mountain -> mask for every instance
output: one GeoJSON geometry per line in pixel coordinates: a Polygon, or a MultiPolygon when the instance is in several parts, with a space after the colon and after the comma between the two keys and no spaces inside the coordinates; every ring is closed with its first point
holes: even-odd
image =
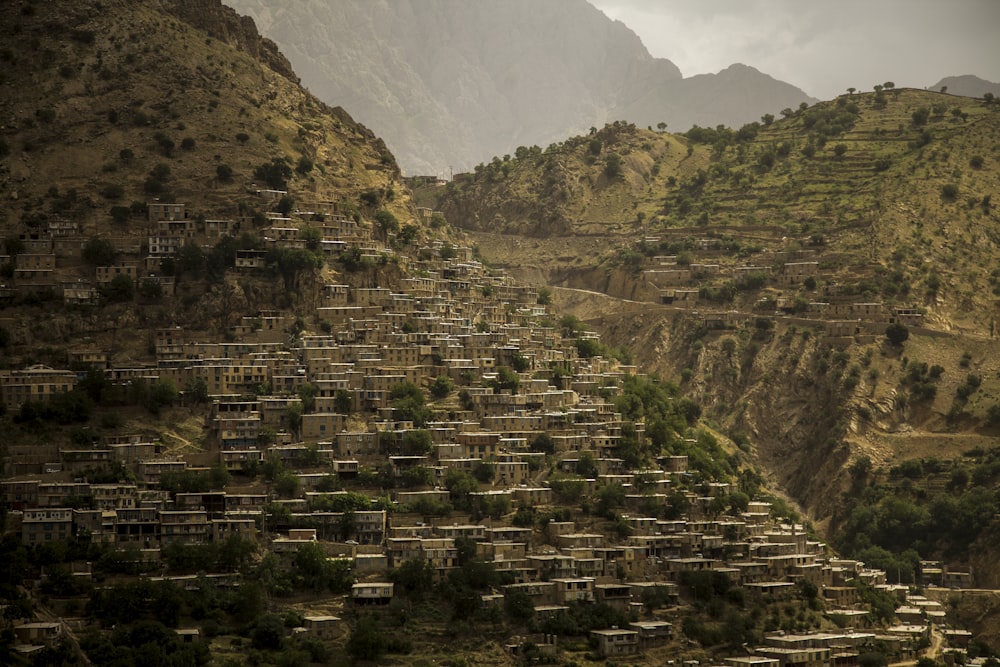
{"type": "MultiPolygon", "coordinates": [[[[459,199],[525,176],[517,190],[550,196],[574,236],[559,240],[560,264],[578,242],[594,245],[605,260],[570,277],[633,283],[644,262],[666,267],[668,251],[700,281],[741,261],[762,261],[748,277],[762,297],[755,312],[689,311],[664,319],[664,304],[618,300],[584,290],[528,288],[489,264],[435,211],[417,208],[385,143],[341,109],[329,107],[302,89],[286,58],[247,20],[213,0],[65,0],[0,4],[0,24],[6,27],[0,75],[0,430],[2,606],[1,664],[20,664],[25,641],[61,638],[29,650],[38,664],[231,663],[322,663],[373,662],[519,665],[538,660],[593,665],[592,637],[619,637],[641,605],[659,644],[629,657],[633,665],[659,665],[675,659],[717,662],[763,643],[765,632],[841,631],[832,601],[796,569],[775,597],[730,579],[748,559],[769,556],[781,577],[791,560],[861,596],[880,632],[893,621],[893,597],[870,586],[881,577],[915,583],[924,557],[975,567],[979,585],[997,585],[997,426],[983,423],[1000,361],[993,340],[918,326],[904,348],[835,342],[807,316],[783,319],[765,274],[800,254],[822,253],[820,281],[783,281],[790,293],[833,288],[826,275],[854,277],[864,299],[903,280],[873,267],[888,262],[928,298],[969,298],[968,311],[979,312],[977,264],[996,239],[987,195],[996,183],[992,154],[973,152],[994,142],[997,114],[982,100],[960,106],[931,93],[862,97],[792,112],[778,122],[669,135],[618,122],[545,149],[525,148],[435,192],[459,199]],[[766,487],[772,480],[806,505],[810,516],[846,529],[830,535],[879,572],[834,561],[795,507],[766,487]],[[952,390],[963,392],[947,415],[956,432],[916,435],[908,427],[933,422],[952,390]],[[607,347],[577,318],[549,308],[576,298],[588,320],[623,347],[607,347]],[[940,185],[957,185],[938,208],[924,195],[940,185]],[[384,614],[362,613],[365,601],[387,604],[384,614]],[[866,179],[870,171],[892,173],[894,183],[866,179]],[[878,446],[892,427],[898,451],[878,446]],[[708,228],[716,214],[734,229],[708,228]]],[[[982,627],[991,617],[971,592],[951,606],[982,627]]],[[[512,239],[521,260],[538,252],[542,237],[512,239]]],[[[705,295],[714,302],[733,292],[724,283],[707,282],[705,295]]],[[[539,204],[511,196],[510,220],[539,204]]],[[[756,559],[751,576],[771,566],[756,559]]]]}
{"type": "MultiPolygon", "coordinates": [[[[118,257],[142,266],[149,244],[146,202],[183,202],[199,220],[229,220],[238,243],[262,246],[269,207],[278,203],[253,194],[262,189],[289,190],[288,209],[352,212],[369,225],[374,212],[384,207],[405,223],[415,219],[408,192],[400,182],[400,170],[383,142],[341,109],[330,107],[303,90],[290,66],[273,43],[259,35],[252,21],[216,0],[161,0],[145,3],[108,0],[98,2],[28,4],[22,9],[5,5],[5,25],[17,26],[0,53],[5,62],[0,95],[0,197],[6,203],[0,216],[5,289],[14,273],[14,255],[35,243],[49,252],[44,240],[67,234],[76,246],[76,259],[59,260],[46,295],[52,299],[63,284],[92,284],[94,267],[79,259],[79,246],[96,237],[119,248],[118,257]]],[[[151,307],[142,315],[148,326],[184,326],[211,336],[232,325],[234,309],[272,308],[272,286],[262,283],[251,289],[179,279],[176,286],[185,308],[151,307]]],[[[91,318],[53,312],[40,327],[38,314],[9,308],[3,316],[14,341],[28,346],[59,345],[66,337],[104,341],[110,315],[91,318]]],[[[118,338],[109,362],[144,359],[147,345],[141,336],[118,338]]],[[[220,243],[219,234],[198,241],[204,249],[220,243]]],[[[134,328],[135,309],[118,313],[134,328]]],[[[231,268],[235,249],[223,252],[231,268]]],[[[152,265],[157,275],[168,269],[152,265]]]]}
{"type": "MultiPolygon", "coordinates": [[[[510,159],[498,158],[445,186],[415,191],[415,197],[467,228],[487,260],[526,280],[551,286],[555,303],[594,328],[607,342],[631,349],[639,366],[680,382],[734,442],[746,435],[763,467],[818,523],[828,526],[830,541],[848,553],[860,553],[859,528],[865,521],[857,499],[872,505],[909,493],[902,484],[888,496],[866,484],[907,479],[898,470],[938,456],[944,467],[921,473],[923,484],[944,484],[947,470],[969,466],[1000,429],[996,298],[1000,291],[1000,219],[991,197],[1000,190],[1000,170],[989,148],[1000,139],[1000,104],[923,90],[893,90],[844,96],[736,130],[699,128],[677,135],[618,122],[542,150],[523,150],[510,159]],[[886,343],[887,326],[904,316],[911,335],[903,347],[886,343]],[[845,498],[840,493],[854,463],[880,472],[873,476],[858,467],[855,492],[845,498]]],[[[974,553],[984,571],[996,571],[997,555],[985,531],[974,553]]],[[[872,542],[899,553],[899,542],[872,542]]],[[[935,550],[926,542],[917,549],[926,554],[935,550]]]]}
{"type": "Polygon", "coordinates": [[[230,0],[230,5],[255,18],[262,32],[280,44],[304,82],[318,97],[365,119],[385,139],[407,173],[445,174],[468,170],[488,156],[512,153],[519,146],[544,145],[620,118],[648,126],[663,122],[681,131],[695,124],[737,126],[811,99],[803,91],[737,64],[721,72],[684,79],[673,62],[652,57],[635,34],[583,0],[468,2],[461,0],[307,0],[278,4],[260,0],[230,0]]]}
{"type": "Polygon", "coordinates": [[[1000,83],[995,83],[973,75],[962,75],[945,77],[933,85],[928,87],[929,90],[940,91],[944,88],[949,94],[971,97],[983,97],[987,92],[1000,97],[1000,83]]]}

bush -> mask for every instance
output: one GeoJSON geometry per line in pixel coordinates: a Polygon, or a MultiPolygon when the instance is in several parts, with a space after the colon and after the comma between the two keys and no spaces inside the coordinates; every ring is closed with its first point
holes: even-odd
{"type": "Polygon", "coordinates": [[[894,323],[886,327],[885,334],[890,343],[897,347],[901,345],[909,338],[909,331],[907,327],[900,323],[894,323]]]}
{"type": "Polygon", "coordinates": [[[130,207],[124,206],[115,206],[110,208],[110,216],[115,223],[122,224],[126,223],[131,218],[131,211],[130,207]]]}
{"type": "Polygon", "coordinates": [[[254,177],[262,181],[271,188],[277,190],[287,190],[287,180],[292,176],[292,171],[286,161],[280,158],[273,158],[270,163],[264,163],[255,168],[254,173],[254,177]]]}
{"type": "Polygon", "coordinates": [[[454,389],[454,383],[448,376],[438,376],[432,383],[430,387],[430,391],[433,396],[438,399],[441,399],[449,395],[454,389]]]}
{"type": "Polygon", "coordinates": [[[941,187],[941,194],[942,198],[949,201],[953,201],[957,198],[959,193],[959,189],[957,185],[953,184],[947,184],[941,187]]]}
{"type": "Polygon", "coordinates": [[[104,266],[111,265],[115,260],[117,256],[117,252],[113,244],[109,241],[97,237],[93,237],[86,242],[82,250],[82,259],[92,266],[104,266]]]}
{"type": "Polygon", "coordinates": [[[101,189],[100,194],[107,199],[120,199],[124,194],[124,187],[119,184],[111,184],[101,189]]]}

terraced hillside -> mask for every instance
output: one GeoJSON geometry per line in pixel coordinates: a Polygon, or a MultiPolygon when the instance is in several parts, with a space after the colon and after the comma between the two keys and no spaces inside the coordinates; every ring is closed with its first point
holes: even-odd
{"type": "MultiPolygon", "coordinates": [[[[859,516],[859,489],[871,506],[917,508],[906,521],[933,533],[932,514],[961,499],[974,504],[964,483],[942,489],[941,474],[963,476],[982,464],[1000,425],[997,343],[1000,223],[991,197],[999,185],[1000,109],[991,98],[975,100],[937,93],[880,86],[876,92],[848,95],[733,130],[696,128],[681,137],[618,123],[543,149],[523,147],[514,158],[498,158],[448,185],[416,193],[470,229],[484,256],[529,281],[551,286],[554,300],[616,344],[632,350],[638,364],[682,382],[724,431],[749,449],[778,486],[797,499],[834,542],[850,553],[862,550],[850,536],[854,520],[872,527],[900,519],[886,514],[859,516]],[[902,323],[910,335],[905,343],[893,346],[883,334],[892,322],[902,323]],[[915,475],[900,487],[901,468],[915,475]]],[[[866,532],[866,539],[897,552],[911,546],[924,557],[962,551],[984,571],[994,570],[998,557],[988,538],[990,521],[967,520],[978,527],[963,538],[923,543],[916,537],[866,532]]],[[[988,463],[979,478],[994,499],[997,480],[988,463]]]]}
{"type": "Polygon", "coordinates": [[[708,237],[739,242],[740,260],[752,265],[756,251],[822,247],[839,266],[869,266],[854,281],[860,289],[891,298],[907,285],[906,300],[942,313],[940,327],[963,326],[989,332],[998,277],[993,274],[998,241],[997,216],[990,197],[998,187],[997,151],[1000,117],[992,100],[974,100],[925,91],[893,89],[845,96],[807,108],[787,109],[778,120],[768,117],[737,130],[697,128],[676,136],[617,123],[545,148],[521,148],[511,159],[497,158],[456,182],[426,194],[453,220],[483,234],[478,238],[487,256],[526,272],[550,276],[549,282],[567,284],[567,273],[591,266],[639,265],[630,252],[670,254],[684,238],[708,237]],[[515,256],[504,252],[505,235],[526,237],[515,256]],[[572,248],[578,252],[551,252],[549,244],[572,248]],[[590,251],[584,239],[596,240],[590,251]]]}

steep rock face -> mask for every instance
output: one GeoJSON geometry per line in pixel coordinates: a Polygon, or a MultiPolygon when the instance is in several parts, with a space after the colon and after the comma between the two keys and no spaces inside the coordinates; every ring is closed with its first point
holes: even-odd
{"type": "Polygon", "coordinates": [[[313,93],[329,103],[343,106],[382,135],[409,174],[463,172],[495,155],[513,153],[518,146],[546,145],[617,119],[645,125],[665,122],[678,131],[694,125],[739,125],[810,99],[800,90],[740,65],[721,73],[685,79],[670,60],[653,58],[632,31],[582,0],[469,2],[462,0],[312,0],[280,5],[262,0],[228,0],[233,7],[256,18],[263,32],[278,42],[313,93]]]}
{"type": "Polygon", "coordinates": [[[786,330],[780,334],[760,334],[752,325],[730,331],[706,331],[698,314],[672,311],[647,304],[614,302],[612,298],[555,291],[556,302],[588,323],[610,344],[625,346],[634,351],[636,364],[665,378],[679,378],[687,368],[691,378],[684,386],[685,393],[702,405],[705,414],[727,434],[742,433],[746,439],[745,451],[767,472],[771,483],[794,499],[821,528],[827,525],[846,485],[844,469],[854,453],[845,441],[846,427],[840,378],[842,370],[830,363],[831,348],[807,331],[786,330]]]}
{"type": "Polygon", "coordinates": [[[263,63],[272,70],[296,83],[300,81],[293,70],[291,64],[279,50],[277,45],[271,40],[261,36],[252,17],[239,15],[231,8],[222,4],[221,0],[165,0],[164,7],[167,11],[188,24],[204,31],[212,37],[235,47],[263,63]]]}

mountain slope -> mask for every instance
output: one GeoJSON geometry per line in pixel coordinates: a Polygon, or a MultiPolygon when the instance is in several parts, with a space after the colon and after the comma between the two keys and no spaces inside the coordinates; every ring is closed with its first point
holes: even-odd
{"type": "MultiPolygon", "coordinates": [[[[208,220],[228,221],[228,247],[218,235],[198,239],[197,245],[206,249],[218,244],[231,268],[236,249],[263,248],[269,212],[279,201],[255,194],[261,190],[289,190],[288,208],[348,213],[370,228],[374,214],[384,208],[405,224],[417,219],[394,159],[381,140],[341,109],[329,107],[306,92],[274,45],[259,37],[251,22],[215,0],[135,3],[111,0],[99,2],[29,4],[30,11],[4,4],[1,19],[14,30],[0,54],[6,62],[0,93],[0,197],[6,204],[0,212],[4,287],[10,289],[18,252],[53,252],[50,237],[63,244],[45,295],[60,302],[64,285],[94,285],[94,265],[81,259],[80,246],[95,237],[112,245],[116,257],[146,273],[176,275],[176,300],[143,308],[113,304],[82,313],[56,308],[4,310],[5,326],[26,360],[40,346],[57,351],[69,341],[100,343],[113,363],[137,363],[148,358],[147,342],[139,327],[182,326],[204,337],[223,335],[244,313],[273,308],[282,290],[274,281],[243,284],[181,279],[182,263],[149,261],[152,234],[146,215],[148,202],[183,202],[197,226],[208,220]]],[[[195,265],[221,275],[218,256],[192,249],[195,265]]],[[[300,289],[280,307],[300,308],[314,293],[300,289]]],[[[59,366],[59,356],[44,361],[59,366]]]]}
{"type": "Polygon", "coordinates": [[[898,553],[913,545],[924,557],[961,554],[989,573],[997,557],[986,532],[975,542],[989,516],[961,540],[951,541],[934,527],[932,536],[892,535],[887,527],[896,508],[915,509],[927,534],[941,508],[961,497],[966,487],[946,482],[950,470],[978,470],[988,488],[996,482],[988,462],[999,424],[997,345],[1000,223],[992,197],[1000,188],[995,152],[1000,143],[1000,105],[928,91],[905,89],[846,96],[736,130],[695,128],[681,136],[615,123],[542,150],[524,150],[510,159],[498,158],[446,186],[415,193],[470,230],[486,258],[529,280],[553,286],[555,302],[595,328],[608,342],[629,348],[640,367],[680,380],[722,430],[746,445],[777,485],[793,496],[844,551],[857,554],[872,543],[898,553]],[[902,346],[889,345],[884,334],[891,316],[909,312],[910,339],[902,346]],[[866,501],[883,515],[864,520],[866,501]],[[872,319],[860,311],[869,306],[881,314],[872,319]]]}
{"type": "Polygon", "coordinates": [[[271,43],[258,35],[251,21],[213,0],[186,2],[165,0],[138,5],[115,1],[32,5],[30,14],[5,5],[5,20],[16,29],[3,54],[7,61],[0,106],[5,122],[2,135],[7,154],[0,177],[1,196],[16,203],[3,212],[8,228],[39,226],[51,219],[73,219],[86,232],[107,224],[109,208],[156,196],[191,202],[208,215],[233,215],[232,197],[259,182],[257,168],[276,159],[290,165],[288,180],[319,199],[354,200],[366,189],[389,190],[399,171],[382,141],[340,109],[329,107],[302,90],[288,63],[271,43]],[[51,200],[73,190],[73,203],[62,209],[51,200]],[[150,182],[150,173],[160,165],[158,185],[150,182]],[[109,10],[90,13],[100,5],[109,10]]]}
{"type": "Polygon", "coordinates": [[[468,170],[487,156],[512,153],[517,146],[543,145],[619,118],[645,125],[666,122],[673,128],[685,129],[695,123],[737,125],[810,99],[802,91],[764,76],[748,67],[734,66],[719,74],[683,79],[673,62],[652,58],[635,34],[582,0],[558,0],[542,3],[520,0],[485,3],[444,0],[302,2],[278,7],[262,0],[231,0],[230,5],[256,18],[263,32],[279,43],[305,82],[319,97],[363,117],[387,141],[408,173],[444,174],[468,170]]]}
{"type": "Polygon", "coordinates": [[[963,75],[945,77],[927,89],[944,92],[942,89],[951,94],[969,97],[983,97],[984,94],[989,93],[995,96],[1000,96],[1000,83],[991,82],[973,75],[963,75]]]}
{"type": "MultiPolygon", "coordinates": [[[[837,283],[862,291],[868,278],[882,284],[882,293],[895,299],[890,288],[905,283],[928,291],[919,299],[934,316],[987,331],[994,316],[992,297],[997,278],[991,272],[1000,241],[992,195],[1000,186],[991,150],[1000,135],[1000,116],[993,105],[925,91],[905,90],[877,98],[876,94],[856,95],[786,113],[787,117],[767,125],[758,122],[735,131],[697,128],[684,135],[652,132],[619,122],[588,135],[573,137],[546,150],[522,150],[509,161],[497,158],[466,179],[435,191],[436,203],[450,219],[470,229],[543,238],[574,233],[594,234],[630,244],[639,233],[675,240],[688,236],[730,235],[771,248],[794,241],[806,248],[821,236],[826,249],[843,253],[836,263],[845,271],[837,283]],[[898,270],[902,277],[886,286],[881,272],[898,270]],[[880,267],[857,274],[851,265],[880,267]]],[[[558,274],[561,264],[541,256],[537,261],[552,275],[558,274]]],[[[589,260],[611,266],[618,256],[606,251],[589,260]]],[[[580,256],[569,263],[579,267],[580,256]]]]}

